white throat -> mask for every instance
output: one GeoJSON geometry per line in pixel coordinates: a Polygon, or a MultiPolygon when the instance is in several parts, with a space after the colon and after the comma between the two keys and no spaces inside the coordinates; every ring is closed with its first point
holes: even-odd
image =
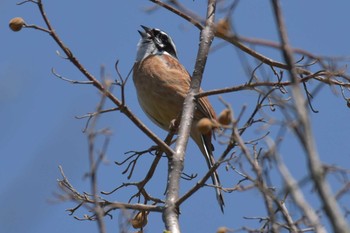
{"type": "Polygon", "coordinates": [[[139,42],[138,41],[137,50],[136,62],[142,61],[144,59],[150,55],[156,54],[158,53],[158,49],[156,47],[153,42],[149,41],[148,43],[144,41],[145,40],[141,38],[139,42]]]}

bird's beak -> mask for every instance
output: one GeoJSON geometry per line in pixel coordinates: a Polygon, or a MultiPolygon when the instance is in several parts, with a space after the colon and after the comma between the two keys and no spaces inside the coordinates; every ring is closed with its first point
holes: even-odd
{"type": "Polygon", "coordinates": [[[139,31],[138,29],[138,31],[142,38],[149,37],[153,36],[151,35],[151,31],[153,31],[149,28],[143,25],[139,25],[145,30],[143,31],[139,31]]]}

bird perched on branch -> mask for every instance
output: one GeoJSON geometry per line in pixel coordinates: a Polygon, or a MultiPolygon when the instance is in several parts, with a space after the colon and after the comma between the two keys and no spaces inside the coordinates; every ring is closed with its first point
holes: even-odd
{"type": "MultiPolygon", "coordinates": [[[[190,87],[191,78],[188,72],[178,60],[176,48],[174,43],[170,36],[163,31],[155,28],[152,29],[141,25],[144,31],[139,31],[141,38],[138,44],[136,62],[133,71],[133,80],[136,88],[139,103],[146,115],[156,124],[163,129],[168,131],[172,122],[181,116],[184,100],[189,91],[190,87]]],[[[201,133],[197,127],[197,123],[204,118],[215,120],[216,116],[214,111],[208,99],[204,97],[197,100],[196,108],[194,114],[193,123],[191,129],[191,137],[197,144],[205,158],[210,170],[215,162],[212,152],[213,148],[211,143],[212,137],[212,131],[201,133]]],[[[216,170],[211,176],[213,184],[216,186],[216,195],[221,209],[223,212],[224,202],[220,188],[220,182],[216,170]]]]}

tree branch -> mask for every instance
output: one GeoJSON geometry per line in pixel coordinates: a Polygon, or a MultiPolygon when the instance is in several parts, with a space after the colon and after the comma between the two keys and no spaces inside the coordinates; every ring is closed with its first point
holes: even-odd
{"type": "Polygon", "coordinates": [[[309,117],[307,113],[308,112],[304,104],[305,102],[299,83],[297,68],[296,68],[291,48],[289,45],[287,34],[282,15],[280,4],[278,0],[271,0],[274,12],[282,47],[283,56],[288,67],[290,78],[293,83],[292,87],[292,93],[294,100],[294,105],[298,123],[294,128],[303,147],[306,153],[308,163],[309,171],[324,206],[324,209],[330,220],[334,232],[350,232],[350,229],[345,220],[325,178],[324,170],[317,151],[310,123],[309,117]]]}
{"type": "Polygon", "coordinates": [[[47,16],[43,5],[41,0],[39,0],[35,3],[38,5],[39,10],[46,25],[47,26],[49,35],[54,39],[57,44],[63,51],[67,57],[75,66],[88,80],[92,82],[91,84],[93,85],[109,99],[115,104],[119,107],[120,111],[126,115],[134,124],[152,140],[161,147],[164,152],[170,155],[173,154],[173,150],[162,140],[158,137],[150,130],[129,110],[127,106],[106,89],[103,84],[96,79],[93,75],[89,73],[73,54],[70,49],[66,46],[56,33],[51,24],[47,16]]]}
{"type": "Polygon", "coordinates": [[[209,49],[214,37],[214,24],[216,4],[216,0],[208,0],[206,25],[200,34],[200,43],[195,66],[191,82],[190,90],[184,101],[184,106],[181,118],[181,122],[179,128],[179,135],[176,143],[175,152],[172,157],[169,157],[168,172],[168,188],[166,198],[166,203],[163,217],[166,227],[166,229],[173,233],[180,233],[180,228],[178,220],[178,206],[176,206],[176,201],[178,200],[180,187],[179,186],[181,175],[184,165],[185,152],[189,137],[195,108],[195,96],[199,91],[202,78],[209,51],[209,49]]]}

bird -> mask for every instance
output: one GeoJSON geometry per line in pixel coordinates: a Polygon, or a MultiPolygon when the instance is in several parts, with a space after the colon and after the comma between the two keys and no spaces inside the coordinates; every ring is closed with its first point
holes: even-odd
{"type": "MultiPolygon", "coordinates": [[[[138,30],[141,37],[137,45],[137,51],[136,60],[133,69],[133,80],[139,103],[143,111],[150,119],[154,123],[164,130],[169,131],[171,125],[181,114],[183,107],[184,100],[190,89],[191,76],[178,59],[175,43],[167,33],[157,28],[151,28],[141,25],[143,31],[138,30]]],[[[203,118],[216,119],[216,115],[214,110],[207,97],[202,97],[197,100],[190,135],[197,145],[204,156],[209,169],[216,163],[213,155],[212,135],[213,131],[206,134],[201,133],[196,126],[199,121],[203,118]]],[[[211,177],[213,183],[215,187],[216,195],[221,211],[224,212],[224,199],[220,188],[221,186],[218,174],[215,170],[211,177]]]]}

